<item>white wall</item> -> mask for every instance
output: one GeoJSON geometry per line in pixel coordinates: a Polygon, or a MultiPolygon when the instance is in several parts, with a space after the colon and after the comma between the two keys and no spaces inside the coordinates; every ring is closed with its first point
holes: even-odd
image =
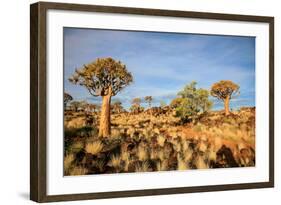
{"type": "MultiPolygon", "coordinates": [[[[14,0],[10,0],[1,2],[0,12],[1,18],[0,46],[1,62],[0,66],[1,72],[0,82],[1,98],[0,102],[1,106],[0,119],[1,123],[0,142],[0,204],[31,204],[32,202],[28,200],[29,184],[29,4],[36,1],[14,0]]],[[[278,91],[281,86],[280,76],[280,48],[281,24],[280,20],[281,16],[278,0],[231,0],[175,0],[171,1],[159,0],[118,0],[91,0],[71,1],[59,0],[62,2],[68,2],[136,7],[141,7],[182,10],[202,11],[275,16],[275,73],[276,79],[275,89],[276,109],[275,116],[276,128],[275,133],[276,155],[276,187],[272,189],[248,190],[202,193],[178,195],[146,197],[91,201],[67,202],[73,204],[90,204],[95,203],[100,205],[105,204],[144,204],[148,203],[165,204],[219,204],[262,203],[267,204],[280,198],[281,191],[280,184],[280,157],[281,153],[278,147],[280,143],[280,114],[280,91],[278,91]]]]}

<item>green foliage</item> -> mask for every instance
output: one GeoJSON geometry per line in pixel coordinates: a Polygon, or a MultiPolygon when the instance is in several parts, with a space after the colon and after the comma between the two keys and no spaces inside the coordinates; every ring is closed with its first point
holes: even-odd
{"type": "Polygon", "coordinates": [[[188,121],[196,118],[197,114],[200,110],[194,106],[194,104],[191,99],[187,98],[180,98],[182,99],[180,104],[176,109],[175,107],[176,112],[176,116],[180,117],[183,122],[187,122],[188,121]]]}
{"type": "Polygon", "coordinates": [[[209,99],[209,91],[201,88],[196,90],[196,98],[198,106],[200,110],[200,111],[204,112],[209,111],[213,104],[209,99]]]}
{"type": "Polygon", "coordinates": [[[204,112],[203,113],[207,111],[212,107],[212,103],[209,99],[209,94],[208,90],[202,89],[203,88],[197,89],[196,86],[197,83],[194,81],[187,85],[185,86],[183,90],[178,93],[179,98],[174,99],[171,104],[171,107],[175,109],[176,113],[177,116],[181,118],[183,122],[187,122],[187,121],[196,119],[198,116],[199,111],[200,112],[204,112]]]}
{"type": "Polygon", "coordinates": [[[179,97],[178,97],[174,99],[173,99],[170,104],[170,107],[173,109],[175,109],[180,106],[183,98],[179,97]]]}
{"type": "Polygon", "coordinates": [[[164,100],[161,100],[160,103],[160,107],[162,108],[168,105],[166,103],[164,100]]]}

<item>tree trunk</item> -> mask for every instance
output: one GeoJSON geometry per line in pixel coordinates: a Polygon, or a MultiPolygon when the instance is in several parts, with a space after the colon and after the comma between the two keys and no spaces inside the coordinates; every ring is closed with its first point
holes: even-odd
{"type": "Polygon", "coordinates": [[[227,96],[224,101],[224,105],[225,113],[226,116],[230,114],[229,108],[229,104],[230,98],[231,97],[227,96]]]}
{"type": "Polygon", "coordinates": [[[111,95],[109,94],[107,95],[102,97],[101,118],[100,116],[99,136],[100,137],[106,137],[110,136],[110,109],[111,95]]]}

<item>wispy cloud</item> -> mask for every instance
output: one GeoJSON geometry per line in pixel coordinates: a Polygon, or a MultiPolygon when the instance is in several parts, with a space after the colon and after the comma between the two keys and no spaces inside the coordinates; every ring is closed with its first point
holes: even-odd
{"type": "MultiPolygon", "coordinates": [[[[169,102],[177,93],[182,87],[193,80],[198,81],[198,86],[208,89],[215,82],[224,79],[232,80],[240,85],[241,89],[241,94],[246,93],[255,89],[255,39],[251,37],[241,37],[209,35],[180,34],[170,33],[144,32],[115,31],[107,30],[86,29],[64,28],[64,47],[65,89],[69,92],[77,99],[88,99],[94,102],[100,102],[100,98],[96,98],[89,96],[87,90],[83,88],[69,83],[67,79],[75,70],[85,64],[93,61],[99,57],[112,57],[125,63],[134,77],[134,83],[126,88],[115,97],[119,99],[125,104],[129,105],[133,97],[143,97],[147,95],[153,96],[156,104],[163,100],[169,102]]],[[[240,96],[240,100],[233,101],[232,106],[239,106],[242,102],[251,105],[255,105],[255,96],[253,92],[251,95],[240,96]]]]}

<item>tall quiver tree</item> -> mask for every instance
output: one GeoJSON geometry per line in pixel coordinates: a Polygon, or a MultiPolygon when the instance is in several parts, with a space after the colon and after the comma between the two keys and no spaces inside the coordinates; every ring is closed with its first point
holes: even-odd
{"type": "Polygon", "coordinates": [[[234,95],[239,93],[239,85],[238,85],[233,82],[229,80],[222,80],[218,82],[213,84],[211,88],[211,95],[223,101],[224,103],[225,115],[229,115],[230,114],[229,107],[229,103],[232,98],[234,95]]]}
{"type": "Polygon", "coordinates": [[[110,136],[110,109],[111,97],[114,96],[121,90],[132,82],[133,78],[131,73],[127,71],[126,66],[121,62],[115,60],[111,58],[98,58],[93,62],[89,64],[85,65],[81,68],[76,70],[69,80],[74,84],[78,84],[85,87],[92,96],[96,97],[101,96],[102,100],[101,112],[99,130],[99,137],[105,137],[110,136]]]}

